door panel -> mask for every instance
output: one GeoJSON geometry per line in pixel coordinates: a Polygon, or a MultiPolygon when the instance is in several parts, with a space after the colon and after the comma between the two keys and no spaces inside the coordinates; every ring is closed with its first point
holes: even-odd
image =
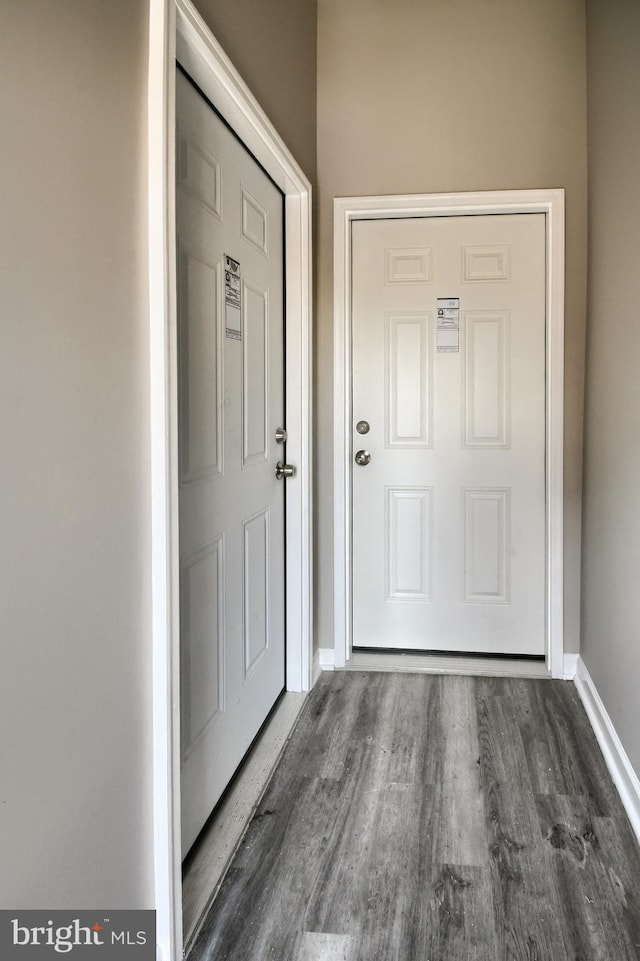
{"type": "Polygon", "coordinates": [[[184,757],[189,754],[197,741],[221,712],[223,700],[223,601],[224,567],[223,538],[221,536],[192,555],[184,558],[182,564],[182,670],[184,675],[183,696],[181,707],[182,747],[184,757]]]}
{"type": "Polygon", "coordinates": [[[178,283],[183,316],[189,320],[179,327],[180,385],[179,413],[180,419],[180,480],[183,485],[221,472],[222,404],[222,320],[220,314],[222,294],[221,263],[203,253],[192,252],[179,243],[178,250],[178,283]]]}
{"type": "Polygon", "coordinates": [[[268,459],[268,447],[273,438],[268,438],[269,412],[269,375],[267,350],[269,341],[267,325],[267,292],[256,285],[245,281],[242,286],[244,306],[243,371],[243,467],[265,463],[268,459]]]}
{"type": "Polygon", "coordinates": [[[284,484],[275,479],[275,463],[284,453],[275,441],[275,428],[284,426],[283,229],[283,195],[180,71],[177,75],[177,184],[178,314],[181,612],[182,848],[186,854],[284,687],[285,641],[284,594],[284,484]],[[240,324],[228,283],[226,256],[239,262],[240,324]]]}
{"type": "Polygon", "coordinates": [[[543,214],[357,220],[353,224],[352,308],[353,312],[353,451],[366,450],[372,458],[365,466],[352,462],[353,520],[353,647],[538,655],[545,652],[545,228],[543,214]],[[446,329],[438,316],[438,298],[459,299],[458,319],[446,329]],[[360,419],[370,423],[370,432],[361,436],[355,428],[360,419]]]}
{"type": "Polygon", "coordinates": [[[507,312],[471,311],[465,313],[465,329],[462,379],[464,395],[463,399],[464,441],[466,447],[508,447],[511,373],[510,368],[509,317],[507,312]]]}
{"type": "Polygon", "coordinates": [[[388,599],[427,601],[432,600],[432,587],[433,501],[433,488],[386,488],[386,539],[388,580],[387,595],[388,599]]]}
{"type": "Polygon", "coordinates": [[[387,382],[385,419],[387,426],[386,446],[390,448],[415,447],[431,447],[432,369],[433,356],[430,341],[430,328],[431,318],[429,314],[405,314],[387,314],[386,321],[385,365],[387,382]]]}

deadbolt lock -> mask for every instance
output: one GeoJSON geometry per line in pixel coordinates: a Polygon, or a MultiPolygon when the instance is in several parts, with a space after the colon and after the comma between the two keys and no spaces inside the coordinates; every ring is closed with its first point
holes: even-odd
{"type": "Polygon", "coordinates": [[[368,421],[364,420],[359,420],[356,425],[356,430],[359,434],[364,435],[368,433],[370,429],[370,425],[368,421]]]}
{"type": "Polygon", "coordinates": [[[281,444],[286,443],[287,439],[287,433],[286,429],[278,427],[275,432],[275,437],[276,443],[281,444]]]}

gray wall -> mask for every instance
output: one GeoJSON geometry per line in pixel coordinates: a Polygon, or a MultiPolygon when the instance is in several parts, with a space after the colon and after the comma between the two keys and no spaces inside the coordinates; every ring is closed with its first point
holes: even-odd
{"type": "Polygon", "coordinates": [[[582,655],[635,769],[640,776],[640,719],[637,688],[640,671],[640,421],[640,204],[640,6],[636,0],[587,0],[588,80],[589,250],[588,327],[585,434],[582,655]]]}
{"type": "Polygon", "coordinates": [[[0,734],[0,851],[0,905],[16,907],[153,907],[151,848],[151,703],[149,606],[147,301],[146,294],[146,2],[140,0],[4,0],[0,16],[0,127],[2,134],[0,253],[2,309],[0,364],[2,483],[0,734]]]}
{"type": "Polygon", "coordinates": [[[318,636],[321,647],[333,646],[333,547],[331,521],[333,507],[332,276],[332,204],[334,196],[546,187],[565,187],[567,203],[565,421],[565,631],[567,651],[579,649],[579,591],[582,407],[585,319],[586,215],[586,101],[584,0],[395,0],[319,0],[318,99],[319,252],[317,458],[318,496],[318,636]]]}
{"type": "Polygon", "coordinates": [[[316,66],[317,0],[236,0],[232,3],[215,0],[195,0],[195,5],[312,183],[316,180],[316,66]]]}
{"type": "MultiPolygon", "coordinates": [[[[145,112],[147,55],[146,0],[5,0],[0,7],[0,123],[3,130],[0,239],[1,332],[0,371],[0,443],[3,456],[0,600],[2,667],[0,674],[0,904],[17,907],[152,906],[151,709],[149,586],[145,112]]],[[[564,185],[568,192],[567,439],[568,638],[575,648],[585,227],[584,22],[581,0],[400,1],[392,7],[377,0],[320,0],[319,115],[321,214],[318,417],[321,641],[331,640],[331,200],[338,194],[564,185]],[[458,43],[457,71],[438,70],[452,29],[458,43]]],[[[589,0],[590,318],[584,544],[583,656],[635,766],[640,771],[635,682],[640,667],[638,570],[640,351],[637,190],[640,148],[637,108],[640,97],[640,9],[634,0],[589,0]]],[[[199,0],[203,12],[312,181],[315,173],[315,2],[243,0],[232,8],[199,0]]]]}
{"type": "MultiPolygon", "coordinates": [[[[0,603],[2,659],[0,670],[0,905],[16,907],[153,907],[152,831],[148,347],[146,180],[147,0],[4,0],[0,5],[0,128],[3,134],[0,235],[1,342],[0,359],[0,442],[3,456],[0,603]]],[[[213,27],[308,175],[315,177],[315,0],[243,0],[228,13],[203,1],[213,27]]]]}

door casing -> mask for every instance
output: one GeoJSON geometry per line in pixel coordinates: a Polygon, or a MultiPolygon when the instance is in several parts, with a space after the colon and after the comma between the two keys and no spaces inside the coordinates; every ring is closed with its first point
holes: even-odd
{"type": "Polygon", "coordinates": [[[443,194],[341,198],[334,200],[334,604],[335,668],[348,666],[352,650],[352,526],[351,451],[352,343],[351,288],[352,238],[351,226],[354,220],[417,217],[523,213],[544,213],[546,229],[546,443],[545,456],[546,536],[546,605],[545,616],[547,669],[553,678],[564,677],[563,606],[563,401],[564,379],[564,189],[549,189],[443,194]]]}
{"type": "Polygon", "coordinates": [[[148,144],[150,367],[151,505],[153,684],[153,806],[154,888],[159,956],[165,961],[176,961],[183,956],[180,833],[178,449],[177,340],[175,218],[175,63],[177,59],[227,121],[285,195],[285,303],[287,456],[298,468],[296,479],[287,482],[286,513],[286,548],[287,690],[301,692],[310,690],[312,664],[311,357],[311,185],[190,0],[151,0],[149,29],[148,144]]]}

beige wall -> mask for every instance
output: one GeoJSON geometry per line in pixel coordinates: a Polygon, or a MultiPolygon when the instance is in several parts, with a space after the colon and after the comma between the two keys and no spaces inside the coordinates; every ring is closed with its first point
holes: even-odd
{"type": "Polygon", "coordinates": [[[588,90],[589,234],[589,294],[585,436],[582,644],[582,655],[635,769],[640,776],[640,729],[637,684],[640,673],[640,484],[640,271],[637,264],[640,247],[640,221],[637,201],[640,185],[640,6],[636,0],[587,0],[589,86],[588,90]]]}
{"type": "Polygon", "coordinates": [[[151,708],[149,608],[148,454],[145,153],[147,4],[142,0],[13,0],[3,3],[0,18],[0,127],[2,134],[0,261],[2,300],[2,348],[0,355],[2,478],[0,733],[0,851],[0,904],[5,907],[153,907],[151,847],[151,708]]]}
{"type": "Polygon", "coordinates": [[[310,180],[315,184],[316,170],[316,0],[236,0],[232,3],[215,0],[195,0],[196,6],[310,180]]]}
{"type": "MultiPolygon", "coordinates": [[[[145,0],[7,0],[0,11],[0,120],[3,137],[0,242],[2,337],[0,372],[3,515],[1,552],[0,791],[0,903],[16,906],[152,906],[151,828],[147,346],[145,179],[146,5],[145,0]]],[[[328,647],[332,640],[332,444],[331,206],[334,195],[554,186],[567,189],[567,627],[570,648],[576,649],[585,255],[585,123],[583,0],[395,0],[319,0],[319,84],[320,282],[317,339],[318,565],[319,640],[328,647]]],[[[635,687],[638,670],[638,448],[639,273],[633,258],[640,241],[634,206],[640,157],[637,105],[640,101],[640,10],[634,0],[588,0],[591,210],[590,315],[584,545],[583,654],[636,769],[640,770],[635,687]]],[[[246,0],[224,12],[211,0],[198,0],[201,9],[311,179],[315,170],[314,2],[246,0]]]]}
{"type": "Polygon", "coordinates": [[[566,420],[565,512],[566,522],[566,649],[577,651],[579,632],[579,581],[582,403],[585,306],[586,217],[586,105],[584,0],[415,0],[348,0],[319,0],[318,58],[319,293],[317,327],[318,626],[317,635],[320,646],[332,647],[332,512],[333,506],[332,415],[332,203],[334,196],[547,187],[565,187],[567,206],[566,420]]]}
{"type": "MultiPolygon", "coordinates": [[[[153,907],[152,847],[148,344],[146,179],[147,0],[8,0],[0,5],[0,120],[3,172],[0,188],[0,287],[2,291],[2,349],[0,353],[0,440],[3,458],[0,593],[2,660],[0,672],[0,905],[17,907],[153,907]]],[[[316,43],[315,0],[242,0],[231,7],[201,1],[217,34],[309,176],[315,177],[316,43]]]]}

